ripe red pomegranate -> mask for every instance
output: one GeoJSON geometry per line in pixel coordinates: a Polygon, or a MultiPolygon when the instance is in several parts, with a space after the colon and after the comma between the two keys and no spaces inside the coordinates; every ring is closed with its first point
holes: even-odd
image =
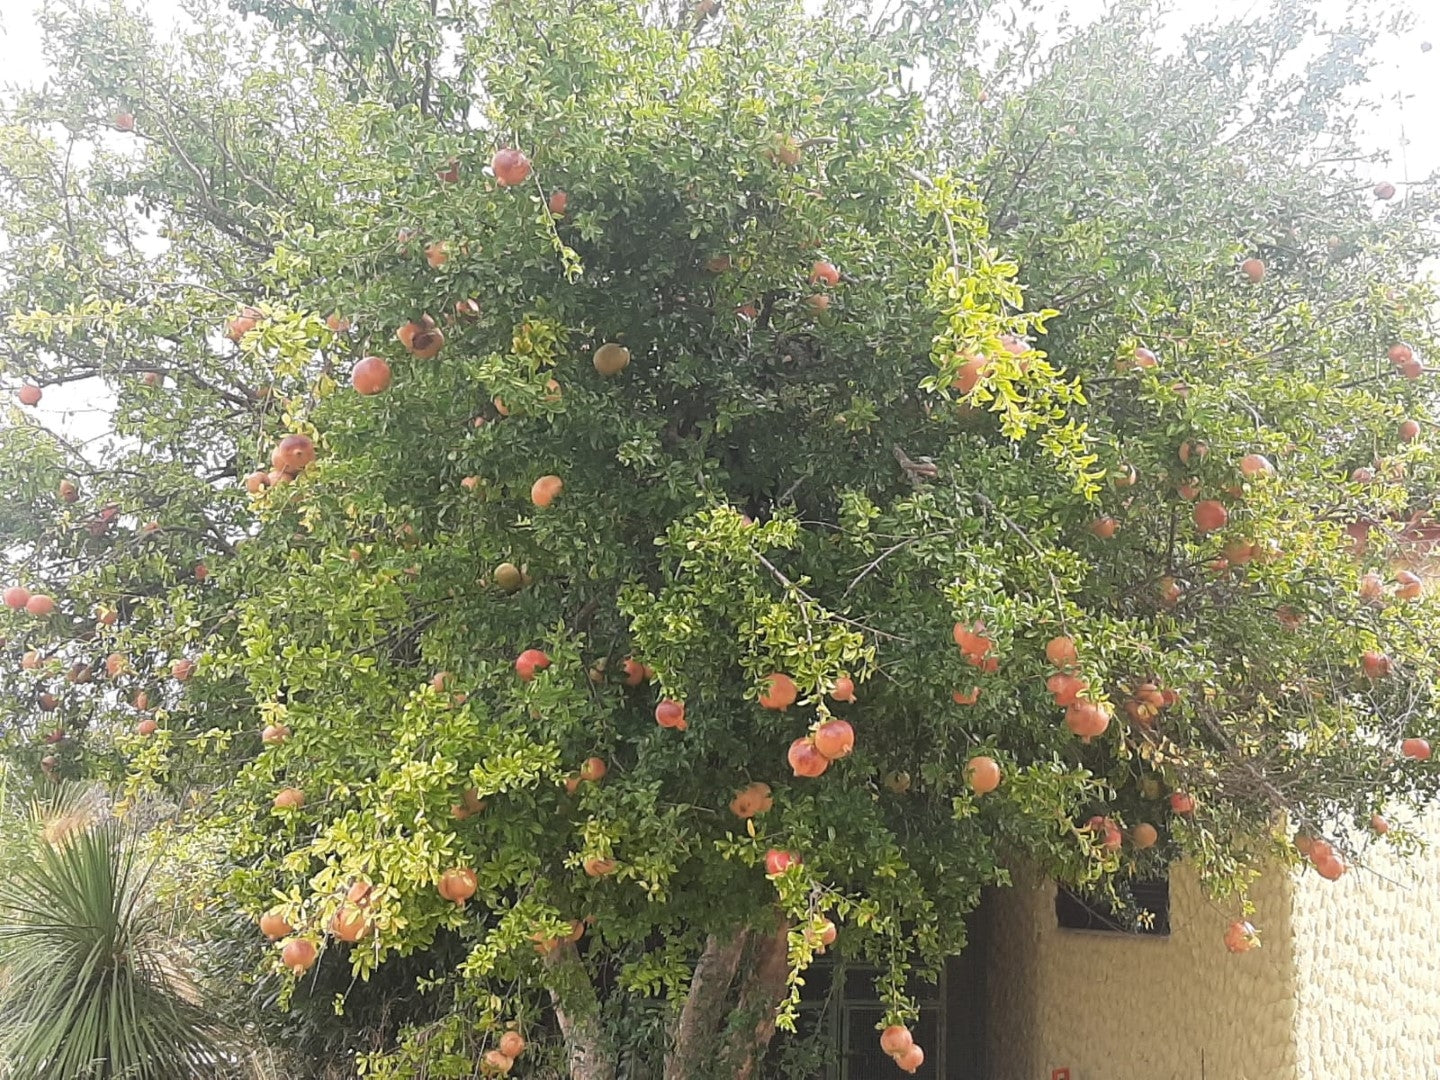
{"type": "Polygon", "coordinates": [[[1046,682],[1047,689],[1052,695],[1057,706],[1068,707],[1074,705],[1082,694],[1088,687],[1088,682],[1074,675],[1067,673],[1058,673],[1049,677],[1046,682]]]}
{"type": "Polygon", "coordinates": [[[657,724],[662,727],[686,730],[688,725],[685,716],[685,706],[683,702],[663,698],[655,707],[655,716],[657,724]]]}
{"type": "Polygon", "coordinates": [[[243,307],[239,315],[228,320],[225,329],[225,336],[233,342],[239,343],[245,335],[255,329],[264,316],[260,310],[251,306],[243,307]]]}
{"type": "Polygon", "coordinates": [[[966,782],[976,795],[983,795],[995,790],[1000,785],[1002,778],[1002,771],[995,759],[987,755],[977,755],[969,760],[966,767],[966,782]]]}
{"type": "Polygon", "coordinates": [[[1239,469],[1245,477],[1252,479],[1259,477],[1267,477],[1275,475],[1275,468],[1272,462],[1265,456],[1258,454],[1246,454],[1239,463],[1239,469]]]}
{"type": "Polygon", "coordinates": [[[303,974],[314,964],[318,956],[318,951],[314,943],[300,938],[291,938],[283,947],[281,955],[283,964],[297,975],[303,974]]]}
{"type": "Polygon", "coordinates": [[[752,782],[738,792],[728,805],[733,814],[742,819],[747,819],[769,811],[773,806],[772,791],[768,784],[761,782],[752,782]]]}
{"type": "Polygon", "coordinates": [[[925,1060],[925,1055],[921,1046],[913,1043],[909,1048],[893,1057],[895,1064],[904,1072],[912,1075],[918,1072],[925,1060]]]}
{"type": "Polygon", "coordinates": [[[497,181],[502,186],[508,187],[524,183],[532,173],[531,163],[523,152],[512,148],[505,148],[496,152],[492,158],[491,167],[497,181]]]}
{"type": "Polygon", "coordinates": [[[1429,743],[1426,739],[1417,737],[1410,737],[1403,740],[1401,746],[1401,751],[1404,756],[1411,759],[1423,761],[1431,759],[1431,748],[1429,743]]]}
{"type": "Polygon", "coordinates": [[[358,362],[352,371],[351,382],[356,391],[365,396],[378,394],[388,389],[392,381],[392,373],[390,365],[382,357],[368,356],[358,362]]]}
{"type": "Polygon", "coordinates": [[[1066,711],[1065,722],[1070,731],[1087,742],[1092,738],[1103,734],[1109,725],[1111,716],[1109,708],[1105,705],[1088,701],[1082,699],[1069,706],[1066,711]]]}
{"type": "Polygon", "coordinates": [[[880,1036],[880,1047],[888,1055],[894,1057],[907,1051],[913,1044],[913,1035],[905,1025],[892,1025],[885,1028],[880,1036]]]}
{"type": "Polygon", "coordinates": [[[32,594],[25,588],[18,586],[12,586],[5,589],[0,596],[5,606],[15,611],[24,610],[29,602],[32,594]]]}
{"type": "Polygon", "coordinates": [[[475,893],[478,887],[478,879],[474,870],[467,868],[451,868],[442,873],[437,884],[437,890],[442,898],[455,903],[458,907],[462,907],[475,893]]]}
{"type": "Polygon", "coordinates": [[[951,386],[962,395],[970,394],[982,378],[990,374],[992,367],[988,362],[980,358],[972,358],[963,363],[951,386]]]}
{"type": "Polygon", "coordinates": [[[626,686],[636,687],[649,680],[652,674],[651,669],[647,666],[633,658],[626,658],[622,664],[623,680],[626,686]]]}
{"type": "Polygon", "coordinates": [[[1182,815],[1187,815],[1193,813],[1196,805],[1194,797],[1186,792],[1173,792],[1169,798],[1169,803],[1173,812],[1182,815]]]}
{"type": "Polygon", "coordinates": [[[831,691],[831,697],[840,702],[852,702],[856,701],[855,692],[855,686],[853,680],[847,676],[841,676],[836,681],[831,691]]]}
{"type": "Polygon", "coordinates": [[[535,649],[526,649],[517,658],[514,665],[517,675],[525,682],[532,681],[538,672],[550,667],[551,661],[547,654],[541,650],[535,649]]]}
{"type": "Polygon", "coordinates": [[[1251,284],[1259,284],[1266,275],[1266,266],[1262,260],[1252,257],[1243,261],[1240,265],[1239,270],[1251,284]]]}
{"type": "Polygon", "coordinates": [[[1361,662],[1362,669],[1367,679],[1376,680],[1388,676],[1392,670],[1392,661],[1386,654],[1368,650],[1362,653],[1361,662]]]}
{"type": "Polygon", "coordinates": [[[1044,647],[1047,660],[1053,665],[1060,668],[1069,668],[1078,663],[1078,653],[1074,640],[1068,636],[1058,636],[1049,640],[1044,647]]]}
{"type": "Polygon", "coordinates": [[[1203,500],[1196,503],[1193,510],[1193,516],[1197,531],[1203,534],[1223,528],[1228,523],[1228,510],[1217,500],[1203,500]]]}
{"type": "Polygon", "coordinates": [[[1372,192],[1376,200],[1387,201],[1393,198],[1396,193],[1396,189],[1395,185],[1387,181],[1381,181],[1372,187],[1372,192]]]}
{"type": "Polygon", "coordinates": [[[1224,940],[1227,950],[1233,953],[1242,953],[1250,951],[1258,946],[1255,929],[1248,921],[1235,921],[1228,926],[1224,936],[1224,940]]]}
{"type": "Polygon", "coordinates": [[[780,673],[773,673],[762,679],[762,688],[758,698],[759,703],[763,708],[783,711],[795,702],[798,696],[798,689],[790,676],[780,673]]]}
{"type": "Polygon", "coordinates": [[[271,940],[278,940],[293,932],[293,928],[278,909],[272,909],[262,914],[258,922],[263,935],[271,940]]]}
{"type": "Polygon", "coordinates": [[[798,854],[783,850],[771,848],[767,852],[765,858],[765,867],[767,875],[776,876],[786,872],[790,867],[800,865],[803,861],[798,854]]]}
{"type": "Polygon", "coordinates": [[[1119,526],[1118,520],[1110,516],[1102,516],[1090,524],[1089,528],[1091,533],[1102,540],[1112,539],[1117,533],[1119,526]]]}
{"type": "Polygon", "coordinates": [[[417,319],[402,325],[396,332],[397,339],[408,352],[418,359],[431,359],[438,355],[445,342],[444,334],[436,327],[434,319],[427,313],[417,319]]]}
{"type": "Polygon", "coordinates": [[[813,737],[814,746],[827,760],[834,760],[844,757],[852,752],[854,745],[854,732],[852,727],[846,720],[834,719],[821,724],[815,731],[813,737]]]}
{"type": "Polygon", "coordinates": [[[33,384],[23,384],[18,392],[18,399],[22,405],[32,407],[38,405],[43,395],[40,387],[33,384]]]}
{"type": "Polygon", "coordinates": [[[1178,451],[1178,456],[1183,464],[1189,464],[1192,456],[1201,460],[1208,455],[1209,449],[1207,443],[1186,441],[1181,444],[1178,451]]]}
{"type": "Polygon", "coordinates": [[[564,217],[568,206],[568,193],[563,190],[557,190],[548,196],[547,207],[553,217],[564,217]]]}
{"type": "Polygon", "coordinates": [[[1406,419],[1398,426],[1397,433],[1398,437],[1401,441],[1406,443],[1414,441],[1419,436],[1421,429],[1420,425],[1415,419],[1406,419]]]}
{"type": "Polygon", "coordinates": [[[1403,570],[1396,573],[1396,595],[1398,599],[1411,600],[1416,599],[1423,595],[1424,589],[1424,581],[1420,576],[1410,571],[1403,570]]]}
{"type": "Polygon", "coordinates": [[[301,472],[315,460],[316,453],[313,441],[307,435],[293,434],[283,438],[272,453],[271,463],[274,468],[293,475],[301,472]]]}
{"type": "Polygon", "coordinates": [[[337,940],[348,943],[355,943],[362,939],[371,929],[370,921],[361,906],[345,901],[332,917],[328,925],[328,930],[337,940]]]}
{"type": "Polygon", "coordinates": [[[793,741],[787,753],[787,759],[796,777],[814,778],[823,774],[829,766],[830,760],[818,750],[810,738],[800,738],[793,741]]]}
{"type": "Polygon", "coordinates": [[[1110,818],[1100,815],[1090,817],[1086,824],[1086,829],[1095,834],[1095,838],[1102,848],[1109,851],[1119,850],[1123,842],[1123,835],[1117,824],[1110,818]]]}
{"type": "Polygon", "coordinates": [[[954,641],[964,655],[973,662],[988,655],[995,646],[994,640],[985,634],[983,622],[972,625],[956,622],[952,632],[954,641]]]}
{"type": "Polygon", "coordinates": [[[587,782],[598,782],[603,779],[608,772],[608,766],[604,759],[597,756],[593,756],[586,759],[582,764],[579,771],[580,779],[587,782]]]}
{"type": "Polygon", "coordinates": [[[280,724],[272,724],[264,727],[261,734],[263,744],[269,746],[281,745],[289,740],[292,733],[288,725],[280,724]]]}
{"type": "Polygon", "coordinates": [[[552,473],[538,478],[532,485],[531,492],[531,501],[536,507],[543,508],[550,506],[562,491],[564,486],[562,478],[552,473]]]}
{"type": "Polygon", "coordinates": [[[840,277],[839,271],[831,262],[821,260],[813,264],[809,280],[811,284],[823,284],[831,286],[838,284],[840,277]]]}

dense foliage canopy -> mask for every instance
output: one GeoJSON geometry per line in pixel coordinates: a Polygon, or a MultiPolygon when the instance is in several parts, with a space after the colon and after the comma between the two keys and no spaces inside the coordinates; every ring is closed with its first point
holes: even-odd
{"type": "Polygon", "coordinates": [[[162,822],[174,889],[203,910],[204,972],[249,988],[276,1040],[383,1077],[548,1065],[577,1078],[753,1076],[823,947],[876,966],[891,1025],[914,1016],[910,985],[965,945],[964,915],[1018,858],[1071,885],[1112,890],[1186,856],[1238,920],[1252,875],[1277,858],[1336,877],[1365,855],[1352,827],[1440,787],[1422,740],[1438,735],[1434,600],[1404,566],[1433,505],[1432,292],[1419,270],[1434,250],[1436,201],[1424,183],[1388,191],[1350,139],[1371,30],[1321,34],[1303,8],[1158,49],[1152,4],[1131,1],[1053,47],[988,3],[833,4],[809,13],[777,0],[703,0],[698,6],[249,0],[203,6],[194,25],[165,39],[132,12],[69,0],[45,16],[55,81],[9,101],[0,153],[0,375],[8,391],[0,458],[5,748],[29,780],[100,779],[162,822]]]}

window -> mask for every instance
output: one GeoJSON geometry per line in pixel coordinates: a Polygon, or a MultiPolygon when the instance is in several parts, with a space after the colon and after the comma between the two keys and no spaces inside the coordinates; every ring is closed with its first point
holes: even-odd
{"type": "Polygon", "coordinates": [[[1064,929],[1097,931],[1136,935],[1165,937],[1170,935],[1170,912],[1168,878],[1116,882],[1116,890],[1121,902],[1118,906],[1102,894],[1090,892],[1082,894],[1061,886],[1057,888],[1055,904],[1058,926],[1064,929]]]}
{"type": "MultiPolygon", "coordinates": [[[[884,1009],[876,1000],[874,985],[877,970],[859,965],[841,965],[820,958],[807,972],[798,1035],[815,1037],[828,1048],[822,1053],[809,1052],[819,1059],[808,1074],[808,1080],[894,1080],[897,1074],[892,1060],[880,1049],[878,1023],[883,1019],[884,1009]]],[[[946,982],[944,974],[935,986],[918,982],[909,989],[920,1005],[920,1019],[910,1026],[917,1042],[926,1049],[926,1062],[920,1075],[934,1077],[945,1076],[942,1025],[946,982]]],[[[795,1054],[806,1052],[796,1047],[795,1054]]]]}

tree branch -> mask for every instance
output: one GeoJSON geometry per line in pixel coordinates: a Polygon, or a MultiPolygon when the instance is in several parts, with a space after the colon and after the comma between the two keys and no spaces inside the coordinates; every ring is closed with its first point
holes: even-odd
{"type": "Polygon", "coordinates": [[[718,1024],[724,1013],[724,1005],[744,952],[751,936],[749,931],[739,930],[726,942],[713,933],[707,937],[705,948],[696,964],[687,998],[675,1025],[672,1046],[665,1059],[664,1080],[685,1080],[696,1075],[717,1035],[718,1024]]]}
{"type": "Polygon", "coordinates": [[[566,1048],[566,1056],[571,1080],[615,1080],[614,1056],[609,1050],[599,1016],[599,1003],[593,985],[573,943],[564,942],[544,955],[543,964],[549,977],[547,986],[566,1048]]]}
{"type": "Polygon", "coordinates": [[[759,1063],[774,1034],[777,1014],[785,995],[789,967],[788,940],[789,922],[783,920],[773,933],[758,940],[750,967],[742,984],[736,1011],[736,1023],[731,1029],[727,1043],[726,1061],[733,1063],[733,1077],[737,1080],[754,1080],[759,1063]]]}

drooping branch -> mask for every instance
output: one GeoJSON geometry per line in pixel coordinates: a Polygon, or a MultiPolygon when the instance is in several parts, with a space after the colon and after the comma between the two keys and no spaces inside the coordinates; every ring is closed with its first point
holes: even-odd
{"type": "Polygon", "coordinates": [[[696,1074],[696,1067],[707,1059],[724,1013],[724,1006],[751,934],[742,929],[726,941],[715,934],[709,935],[692,977],[689,993],[675,1025],[671,1049],[665,1058],[664,1080],[684,1080],[696,1074]]]}

